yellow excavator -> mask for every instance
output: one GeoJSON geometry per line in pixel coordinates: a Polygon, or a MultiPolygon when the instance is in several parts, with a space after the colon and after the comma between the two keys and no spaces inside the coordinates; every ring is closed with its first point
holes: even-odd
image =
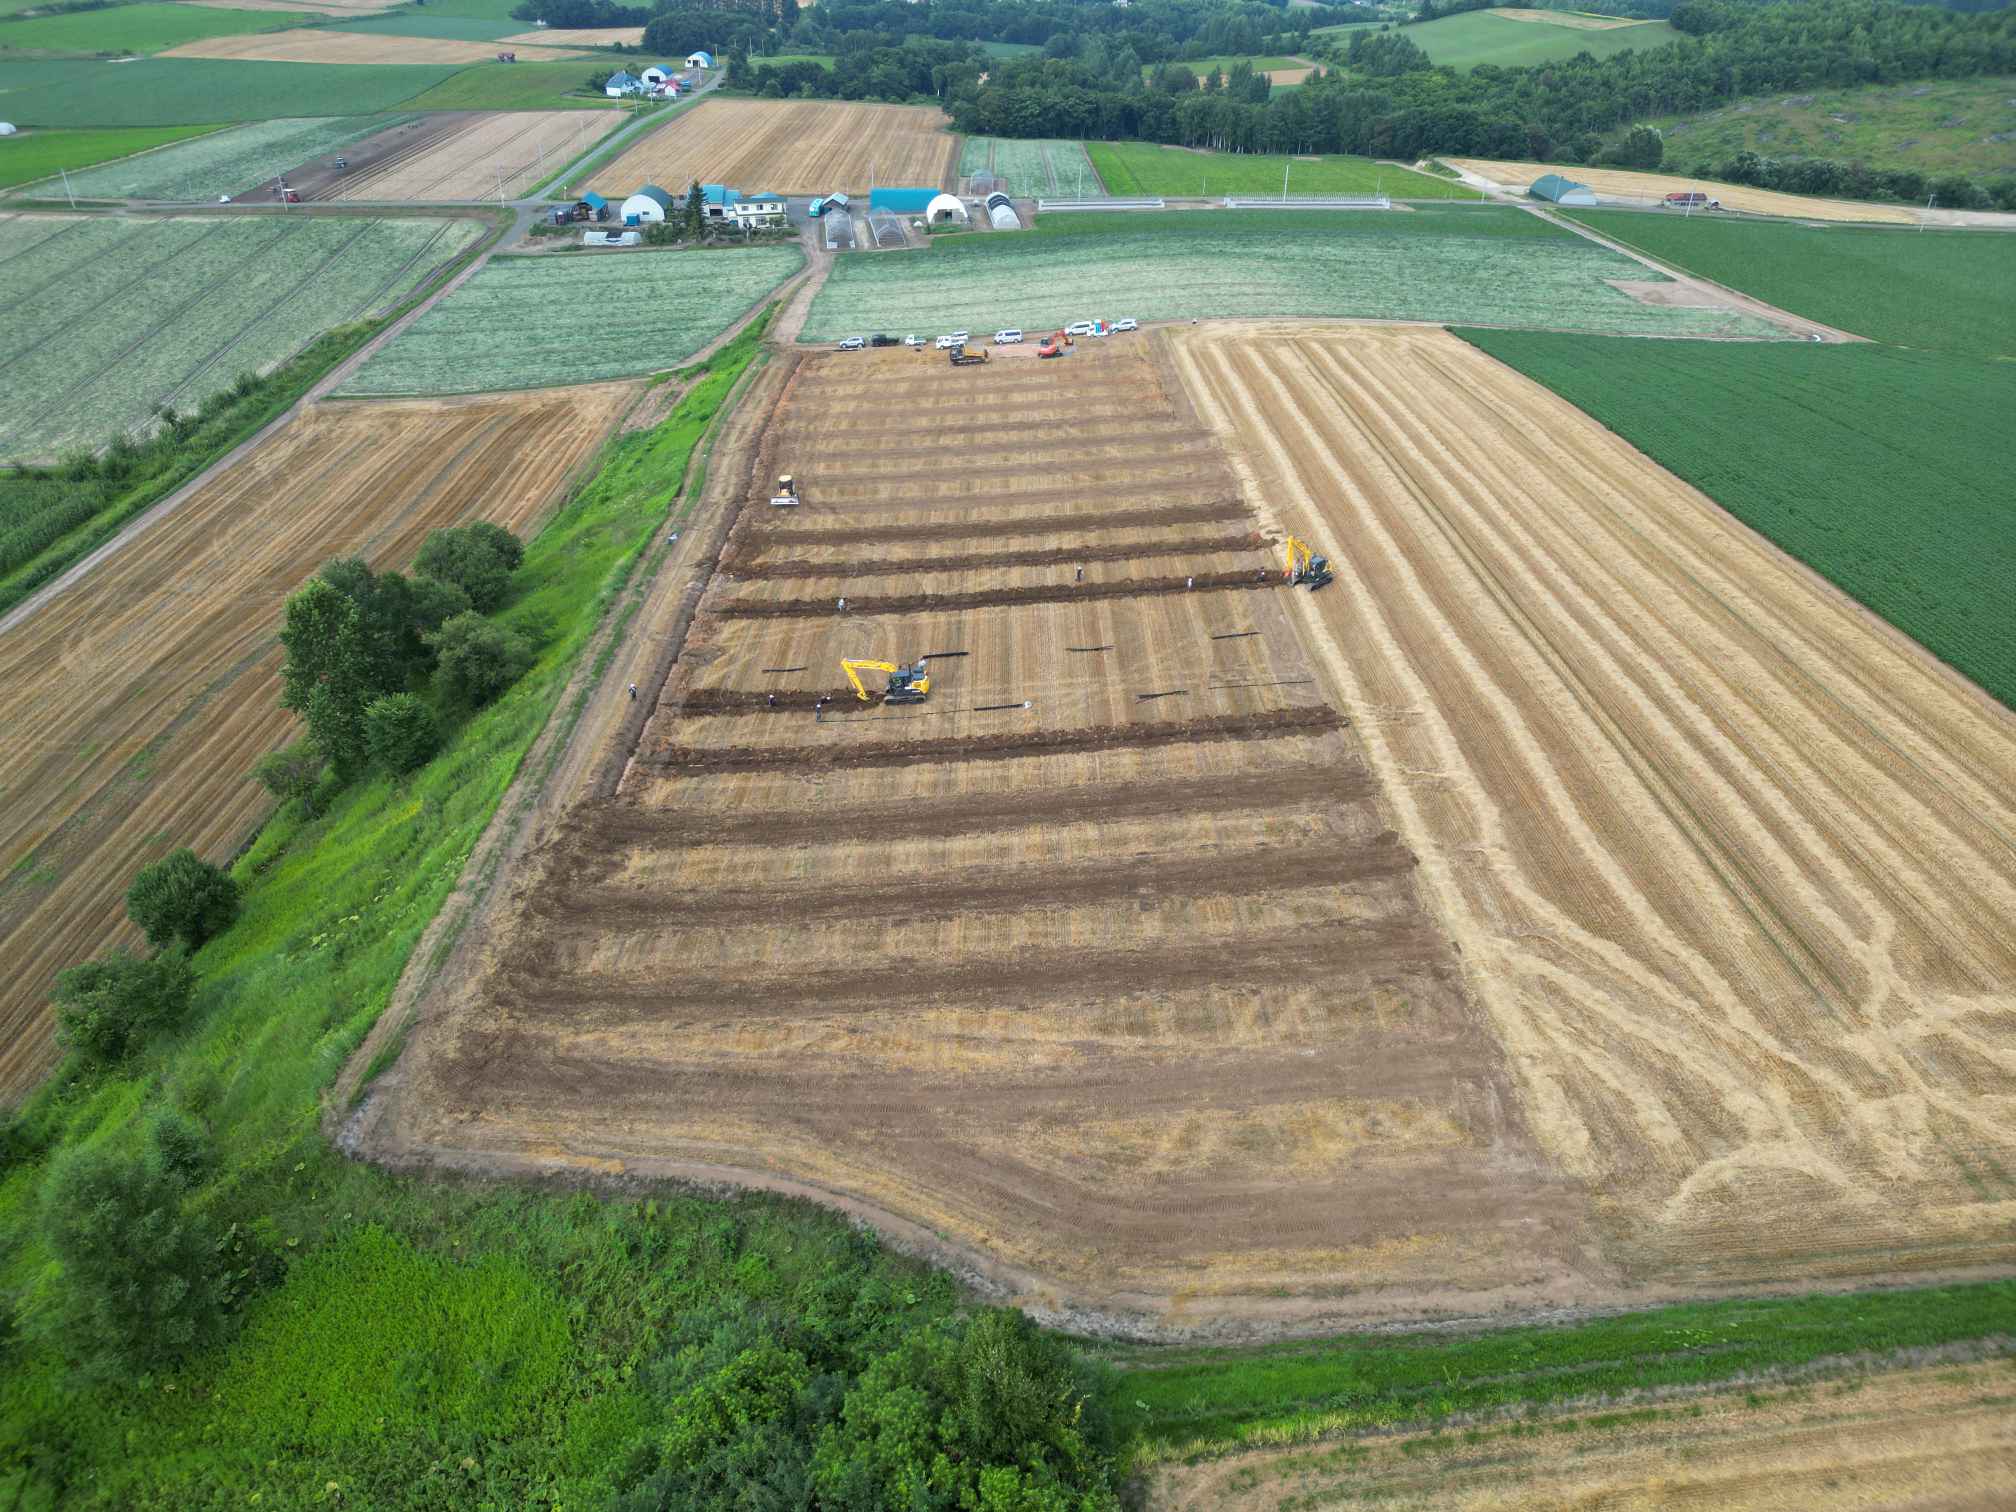
{"type": "Polygon", "coordinates": [[[859,674],[863,669],[888,673],[888,681],[883,700],[886,704],[898,705],[923,703],[929,695],[930,683],[924,658],[909,666],[881,661],[848,659],[841,664],[861,701],[872,701],[872,696],[859,674]]]}
{"type": "Polygon", "coordinates": [[[1312,592],[1334,581],[1334,573],[1326,557],[1314,553],[1310,545],[1290,535],[1286,541],[1284,580],[1288,585],[1305,584],[1312,592]]]}

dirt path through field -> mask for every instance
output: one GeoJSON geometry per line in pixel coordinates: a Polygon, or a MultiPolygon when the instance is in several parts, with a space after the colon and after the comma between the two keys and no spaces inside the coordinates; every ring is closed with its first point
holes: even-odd
{"type": "Polygon", "coordinates": [[[1176,332],[1177,360],[1209,420],[1234,442],[1251,496],[1338,561],[1340,590],[1296,605],[1423,863],[1423,881],[1516,1070],[1519,1101],[1555,1162],[1590,1188],[1608,1255],[1640,1295],[2003,1266],[2016,1258],[2016,1128],[2001,1113],[2016,1086],[2016,720],[1585,416],[1451,336],[1403,329],[1257,327],[1176,332]]]}

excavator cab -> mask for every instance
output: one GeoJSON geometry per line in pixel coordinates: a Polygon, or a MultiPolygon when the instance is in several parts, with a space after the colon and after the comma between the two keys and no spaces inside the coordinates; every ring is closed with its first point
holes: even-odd
{"type": "Polygon", "coordinates": [[[779,477],[777,481],[777,493],[769,500],[772,508],[796,508],[800,502],[793,476],[787,474],[779,477]]]}
{"type": "Polygon", "coordinates": [[[861,701],[872,701],[873,697],[859,675],[861,670],[876,670],[889,674],[883,701],[888,704],[919,704],[925,702],[930,690],[930,682],[925,659],[920,658],[913,666],[868,660],[843,660],[842,666],[861,701]]]}
{"type": "Polygon", "coordinates": [[[1335,574],[1326,557],[1316,554],[1308,544],[1291,535],[1287,538],[1284,580],[1288,585],[1304,584],[1313,592],[1334,581],[1335,574]]]}

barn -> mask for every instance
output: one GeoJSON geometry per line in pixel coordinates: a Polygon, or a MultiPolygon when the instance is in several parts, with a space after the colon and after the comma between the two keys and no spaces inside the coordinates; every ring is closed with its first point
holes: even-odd
{"type": "Polygon", "coordinates": [[[656,185],[647,185],[625,199],[619,211],[622,224],[630,226],[663,222],[674,202],[669,192],[656,185]]]}
{"type": "Polygon", "coordinates": [[[882,211],[906,215],[920,215],[925,213],[941,192],[935,187],[909,188],[890,187],[871,189],[869,211],[882,211]]]}
{"type": "Polygon", "coordinates": [[[604,222],[610,218],[611,210],[607,199],[599,194],[591,191],[582,192],[576,206],[580,212],[576,218],[598,222],[604,222]]]}
{"type": "Polygon", "coordinates": [[[1596,196],[1588,186],[1568,180],[1556,173],[1542,176],[1529,186],[1528,194],[1532,197],[1568,206],[1595,206],[1598,202],[1596,196]]]}
{"type": "Polygon", "coordinates": [[[711,69],[715,66],[712,54],[706,51],[697,51],[687,56],[686,67],[705,69],[711,69]]]}
{"type": "Polygon", "coordinates": [[[675,70],[671,64],[658,64],[649,66],[641,70],[640,76],[646,84],[654,86],[661,85],[673,78],[675,70]]]}
{"type": "Polygon", "coordinates": [[[925,218],[928,224],[966,223],[969,219],[965,204],[957,197],[948,193],[940,193],[931,200],[925,209],[925,218]]]}

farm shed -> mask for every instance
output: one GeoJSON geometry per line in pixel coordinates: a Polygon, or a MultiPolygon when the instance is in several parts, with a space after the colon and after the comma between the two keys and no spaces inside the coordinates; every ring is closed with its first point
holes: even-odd
{"type": "Polygon", "coordinates": [[[605,96],[619,98],[638,92],[642,87],[641,81],[627,71],[619,70],[609,76],[605,82],[605,96]]]}
{"type": "Polygon", "coordinates": [[[996,230],[1012,230],[1021,229],[1021,224],[1008,195],[998,191],[987,196],[985,204],[991,226],[996,230]]]}
{"type": "Polygon", "coordinates": [[[723,220],[731,218],[736,214],[735,207],[743,197],[739,192],[721,184],[702,184],[703,214],[708,219],[723,220]]]}
{"type": "Polygon", "coordinates": [[[711,69],[715,66],[712,54],[705,51],[696,51],[688,56],[686,60],[686,66],[704,69],[711,69]]]}
{"type": "Polygon", "coordinates": [[[658,64],[645,67],[639,75],[645,83],[653,86],[665,83],[674,77],[674,66],[669,64],[658,64]]]}
{"type": "Polygon", "coordinates": [[[623,202],[620,214],[624,225],[638,225],[664,221],[673,203],[673,198],[667,190],[655,185],[646,185],[623,202]]]}
{"type": "Polygon", "coordinates": [[[16,134],[17,128],[14,124],[7,122],[0,122],[0,137],[9,136],[16,134]]]}
{"type": "Polygon", "coordinates": [[[582,218],[599,222],[608,220],[612,211],[606,198],[595,192],[589,191],[581,194],[577,202],[578,207],[583,213],[582,218]]]}
{"type": "Polygon", "coordinates": [[[1533,197],[1564,205],[1579,206],[1595,206],[1598,202],[1593,192],[1588,186],[1568,180],[1558,174],[1545,174],[1528,187],[1528,194],[1533,197]]]}
{"type": "Polygon", "coordinates": [[[941,193],[932,199],[926,208],[925,217],[930,224],[961,223],[968,221],[969,217],[965,206],[959,198],[949,193],[941,193]]]}
{"type": "Polygon", "coordinates": [[[872,188],[870,195],[870,210],[912,215],[925,213],[940,192],[936,187],[910,188],[872,188]]]}

